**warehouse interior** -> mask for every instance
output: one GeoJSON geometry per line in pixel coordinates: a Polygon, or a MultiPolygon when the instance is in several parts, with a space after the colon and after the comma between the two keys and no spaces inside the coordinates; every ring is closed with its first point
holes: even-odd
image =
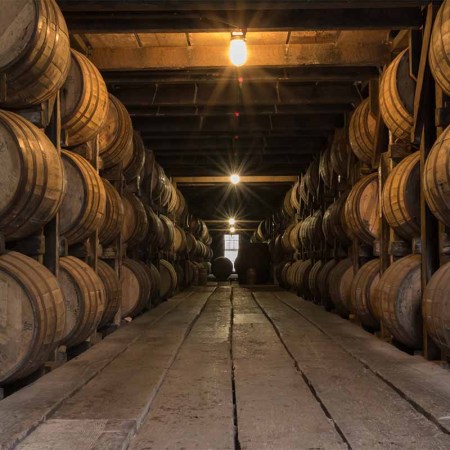
{"type": "Polygon", "coordinates": [[[450,449],[450,242],[450,0],[231,0],[0,0],[0,450],[225,449],[450,449]]]}

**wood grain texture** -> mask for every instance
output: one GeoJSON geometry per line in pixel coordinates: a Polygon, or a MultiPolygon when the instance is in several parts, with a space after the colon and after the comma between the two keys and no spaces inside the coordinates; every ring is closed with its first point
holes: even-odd
{"type": "Polygon", "coordinates": [[[48,359],[59,343],[63,335],[66,312],[63,301],[63,296],[55,276],[47,269],[35,260],[17,252],[10,252],[0,257],[0,385],[6,384],[29,375],[40,367],[48,359]]]}
{"type": "Polygon", "coordinates": [[[9,2],[8,7],[2,8],[2,13],[0,17],[0,72],[4,75],[6,82],[6,93],[0,100],[0,105],[6,107],[24,107],[41,103],[54,96],[64,83],[70,67],[70,52],[69,35],[65,21],[58,6],[54,0],[27,1],[20,0],[13,2],[9,2]]]}
{"type": "Polygon", "coordinates": [[[44,133],[30,122],[18,115],[8,111],[0,111],[0,229],[8,241],[23,238],[37,232],[52,219],[61,205],[65,194],[64,168],[57,150],[44,133]]]}

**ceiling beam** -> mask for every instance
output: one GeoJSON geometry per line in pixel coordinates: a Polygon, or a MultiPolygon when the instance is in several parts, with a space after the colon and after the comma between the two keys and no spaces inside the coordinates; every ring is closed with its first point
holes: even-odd
{"type": "Polygon", "coordinates": [[[154,85],[149,85],[144,89],[123,87],[112,92],[128,107],[165,106],[194,106],[207,107],[211,105],[215,107],[221,106],[236,107],[235,112],[246,108],[270,105],[296,105],[345,104],[355,103],[361,100],[358,91],[352,83],[321,84],[309,83],[305,84],[299,83],[267,83],[245,83],[241,86],[236,83],[230,83],[223,85],[212,84],[200,85],[193,83],[154,85]]]}
{"type": "MultiPolygon", "coordinates": [[[[316,66],[324,65],[335,66],[382,66],[390,61],[390,51],[388,45],[384,43],[346,42],[338,46],[334,43],[318,44],[292,44],[288,46],[280,44],[254,45],[249,45],[247,67],[263,67],[316,66]]],[[[100,70],[112,70],[179,69],[229,67],[228,50],[225,46],[193,46],[191,47],[154,47],[132,48],[93,48],[91,55],[91,59],[100,70]]],[[[115,23],[122,22],[116,18],[115,23]]]]}
{"type": "Polygon", "coordinates": [[[253,68],[244,67],[238,68],[233,67],[210,69],[176,70],[161,71],[157,70],[148,71],[144,70],[138,71],[103,71],[102,75],[106,83],[110,86],[130,85],[137,86],[156,83],[160,84],[184,82],[193,82],[200,83],[237,81],[240,77],[247,82],[276,81],[309,82],[334,81],[366,81],[379,77],[379,70],[375,67],[361,67],[357,66],[341,67],[332,67],[275,67],[253,68]]]}
{"type": "Polygon", "coordinates": [[[140,33],[163,32],[223,32],[244,29],[251,31],[341,30],[368,29],[418,29],[423,23],[420,8],[399,7],[383,8],[355,8],[351,9],[335,8],[328,8],[326,13],[321,9],[304,9],[300,7],[293,10],[286,9],[270,10],[264,7],[260,9],[247,9],[237,8],[231,11],[221,10],[181,11],[135,11],[109,12],[101,11],[81,12],[65,10],[65,17],[69,30],[74,33],[140,33]]]}
{"type": "MultiPolygon", "coordinates": [[[[178,185],[188,184],[187,185],[217,184],[230,184],[230,178],[226,176],[209,176],[211,177],[203,176],[205,177],[197,176],[187,176],[185,177],[174,177],[172,181],[178,185]]],[[[293,175],[287,176],[260,175],[260,176],[240,176],[240,182],[248,184],[257,183],[270,183],[279,184],[292,183],[297,181],[297,176],[293,175]]]]}
{"type": "MultiPolygon", "coordinates": [[[[278,10],[295,9],[328,9],[343,8],[348,9],[371,8],[390,8],[426,6],[430,0],[318,0],[280,0],[269,2],[265,0],[242,0],[238,2],[231,0],[219,2],[211,0],[96,0],[58,0],[59,5],[63,11],[130,11],[187,11],[220,10],[252,9],[278,10]]],[[[437,0],[431,0],[433,4],[440,2],[437,0]]]]}

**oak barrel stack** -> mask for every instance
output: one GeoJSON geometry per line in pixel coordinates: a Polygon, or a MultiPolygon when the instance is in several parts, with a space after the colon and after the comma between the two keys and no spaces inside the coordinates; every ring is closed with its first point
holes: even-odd
{"type": "Polygon", "coordinates": [[[15,240],[23,238],[37,232],[54,217],[65,197],[66,185],[63,165],[56,149],[44,133],[34,125],[15,113],[0,110],[0,144],[4,150],[0,167],[0,229],[5,236],[6,240],[15,240]]]}
{"type": "Polygon", "coordinates": [[[37,105],[53,97],[65,82],[70,66],[70,52],[69,35],[65,21],[55,0],[15,0],[8,3],[8,7],[3,7],[0,17],[0,73],[4,75],[5,86],[0,97],[0,106],[11,108],[26,107],[32,105],[37,105]]]}
{"type": "Polygon", "coordinates": [[[31,374],[47,361],[63,337],[66,318],[66,309],[64,305],[63,294],[56,278],[49,270],[35,260],[31,258],[16,252],[10,252],[0,256],[0,277],[1,287],[0,330],[2,337],[0,341],[0,354],[2,355],[0,367],[0,385],[6,384],[31,374]]]}

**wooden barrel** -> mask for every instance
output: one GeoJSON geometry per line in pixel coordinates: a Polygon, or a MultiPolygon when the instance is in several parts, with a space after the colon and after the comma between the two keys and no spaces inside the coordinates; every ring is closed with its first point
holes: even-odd
{"type": "Polygon", "coordinates": [[[130,317],[134,317],[143,312],[150,302],[151,290],[151,279],[147,271],[144,263],[129,258],[125,258],[122,263],[120,279],[122,291],[121,314],[121,318],[130,317]]]}
{"type": "MultiPolygon", "coordinates": [[[[295,249],[294,245],[296,241],[291,241],[291,233],[295,228],[296,230],[296,224],[295,222],[291,222],[287,227],[283,233],[281,237],[281,240],[284,253],[288,254],[292,253],[295,249]]],[[[297,243],[298,241],[298,236],[297,238],[297,243]]]]}
{"type": "Polygon", "coordinates": [[[333,171],[343,179],[347,179],[348,169],[348,162],[351,150],[348,141],[348,139],[345,128],[337,128],[335,132],[330,152],[330,160],[333,171]]]}
{"type": "Polygon", "coordinates": [[[350,302],[351,288],[353,277],[353,266],[351,258],[346,258],[336,264],[329,274],[329,289],[330,297],[338,313],[343,316],[347,317],[351,310],[350,302]]]}
{"type": "Polygon", "coordinates": [[[422,290],[421,289],[421,255],[410,255],[396,261],[388,267],[382,275],[376,288],[375,300],[376,304],[375,309],[380,312],[380,319],[389,331],[398,341],[411,348],[419,349],[422,345],[422,328],[421,305],[422,290]]]}
{"type": "Polygon", "coordinates": [[[158,270],[153,264],[149,264],[149,266],[151,274],[151,290],[150,294],[151,298],[151,304],[152,306],[156,306],[159,302],[160,298],[160,291],[161,279],[160,274],[158,270]]]}
{"type": "Polygon", "coordinates": [[[438,220],[442,221],[445,225],[450,226],[450,173],[448,169],[450,165],[450,127],[447,127],[435,142],[425,163],[423,178],[423,188],[426,201],[431,211],[438,220]]]}
{"type": "Polygon", "coordinates": [[[0,17],[0,72],[4,79],[5,86],[0,92],[4,91],[0,98],[0,105],[7,107],[24,107],[41,103],[53,96],[61,88],[68,74],[70,63],[70,51],[69,36],[66,24],[59,8],[54,0],[15,0],[3,5],[0,17]]]}
{"type": "Polygon", "coordinates": [[[299,189],[299,194],[304,204],[308,204],[309,202],[309,197],[307,188],[306,184],[306,180],[305,175],[302,175],[301,177],[299,189]]]}
{"type": "Polygon", "coordinates": [[[61,90],[61,126],[67,132],[68,146],[75,146],[93,140],[97,135],[104,124],[107,116],[109,103],[107,88],[105,83],[100,73],[93,63],[86,57],[80,53],[72,49],[71,52],[71,60],[69,74],[61,90]]]}
{"type": "Polygon", "coordinates": [[[173,251],[178,254],[182,254],[182,253],[186,252],[187,246],[186,239],[186,235],[183,229],[178,226],[175,223],[174,228],[173,251]]]}
{"type": "Polygon", "coordinates": [[[448,25],[450,18],[450,5],[448,1],[445,1],[439,10],[434,23],[431,38],[429,53],[429,62],[431,71],[435,80],[442,89],[447,95],[450,95],[450,36],[448,32],[448,25]]]}
{"type": "Polygon", "coordinates": [[[107,179],[102,179],[106,195],[106,205],[104,219],[99,230],[99,237],[100,243],[104,246],[111,244],[116,239],[120,232],[124,221],[124,208],[122,200],[118,192],[107,179]]]}
{"type": "Polygon", "coordinates": [[[69,151],[62,151],[61,155],[64,167],[65,175],[67,186],[67,191],[60,208],[60,232],[67,240],[69,245],[81,242],[87,239],[96,229],[100,227],[104,220],[106,207],[106,193],[103,181],[91,164],[81,156],[69,151]]]}
{"type": "Polygon", "coordinates": [[[330,309],[333,304],[332,303],[330,295],[330,288],[329,284],[331,271],[332,271],[338,262],[334,259],[329,260],[331,261],[326,262],[320,271],[317,277],[317,283],[319,287],[320,297],[320,302],[325,308],[330,309]]]}
{"type": "Polygon", "coordinates": [[[321,294],[320,295],[319,276],[320,272],[325,264],[321,259],[315,262],[310,271],[308,279],[308,283],[312,298],[317,301],[320,300],[321,294]]]}
{"type": "Polygon", "coordinates": [[[99,324],[99,328],[110,324],[114,321],[114,318],[120,307],[122,299],[122,286],[119,277],[114,269],[108,264],[105,261],[98,259],[97,264],[97,273],[103,283],[105,291],[105,299],[106,301],[104,311],[101,320],[99,324]]]}
{"type": "Polygon", "coordinates": [[[350,192],[345,204],[345,221],[349,229],[349,234],[358,239],[363,243],[371,245],[379,232],[378,203],[378,174],[374,173],[369,175],[365,176],[356,183],[350,192]]]}
{"type": "Polygon", "coordinates": [[[66,308],[66,318],[63,336],[61,343],[69,347],[80,344],[88,339],[96,330],[102,318],[104,311],[106,302],[105,295],[105,288],[102,281],[93,269],[82,260],[72,256],[68,256],[60,258],[58,281],[62,291],[66,308]]]}
{"type": "Polygon", "coordinates": [[[290,262],[283,262],[277,265],[276,268],[276,279],[280,287],[284,288],[288,288],[289,287],[287,281],[287,272],[292,263],[292,262],[288,261],[290,262]]]}
{"type": "Polygon", "coordinates": [[[198,285],[203,286],[207,284],[208,274],[208,269],[205,265],[204,263],[199,263],[198,266],[198,285]]]}
{"type": "Polygon", "coordinates": [[[387,179],[382,194],[382,203],[383,213],[388,223],[395,231],[398,235],[407,240],[420,236],[420,153],[417,151],[404,159],[392,170],[387,179]]]}
{"type": "Polygon", "coordinates": [[[311,162],[308,168],[304,177],[305,179],[305,183],[308,193],[312,197],[317,197],[317,193],[319,185],[320,180],[319,173],[319,160],[315,159],[315,160],[311,162]]]}
{"type": "Polygon", "coordinates": [[[10,112],[0,111],[0,148],[2,148],[0,170],[0,229],[5,236],[6,240],[14,240],[23,238],[37,232],[53,218],[61,204],[65,191],[65,183],[63,166],[57,150],[41,130],[20,116],[10,112]]]}
{"type": "Polygon", "coordinates": [[[299,234],[302,245],[306,248],[309,248],[309,245],[319,246],[323,240],[322,223],[322,214],[320,210],[317,210],[310,216],[305,219],[301,224],[299,234]]]}
{"type": "Polygon", "coordinates": [[[309,299],[311,296],[311,292],[309,288],[309,277],[313,264],[311,259],[303,261],[299,261],[295,271],[294,280],[294,289],[305,299],[309,299]]]}
{"type": "Polygon", "coordinates": [[[133,137],[132,152],[127,153],[126,157],[123,161],[123,172],[124,176],[127,181],[131,181],[139,176],[144,166],[145,160],[145,150],[143,141],[139,133],[133,130],[133,137]]]}
{"type": "Polygon", "coordinates": [[[43,365],[48,359],[59,343],[63,335],[66,312],[64,306],[62,293],[55,277],[50,271],[33,259],[17,252],[10,252],[0,256],[1,305],[0,310],[0,352],[1,357],[0,372],[0,385],[6,384],[29,375],[43,365]]]}
{"type": "Polygon", "coordinates": [[[298,267],[301,263],[303,261],[294,261],[287,267],[286,268],[285,274],[286,282],[287,287],[291,289],[296,289],[296,279],[295,275],[298,267]]]}
{"type": "Polygon", "coordinates": [[[222,256],[213,260],[212,265],[212,272],[215,277],[220,281],[227,281],[229,277],[233,271],[233,263],[227,258],[222,256]]]}
{"type": "MultiPolygon", "coordinates": [[[[175,269],[171,263],[163,259],[159,260],[159,270],[161,281],[160,294],[163,299],[167,299],[173,296],[176,290],[178,282],[177,275],[175,269]]],[[[207,278],[207,271],[206,276],[207,278]]]]}
{"type": "Polygon", "coordinates": [[[156,213],[147,205],[144,205],[147,214],[148,226],[148,231],[147,236],[145,241],[149,247],[150,246],[152,251],[155,252],[159,249],[163,248],[165,244],[165,239],[163,223],[156,213]]]}
{"type": "Polygon", "coordinates": [[[163,207],[167,207],[170,202],[172,194],[172,189],[173,187],[170,181],[167,177],[162,167],[155,161],[153,170],[152,175],[152,197],[155,203],[163,207]]]}
{"type": "Polygon", "coordinates": [[[134,246],[142,242],[146,238],[148,231],[148,223],[147,214],[143,204],[137,196],[131,193],[126,193],[122,198],[124,209],[124,218],[122,228],[122,238],[123,242],[128,244],[129,247],[134,246]]]}
{"type": "Polygon", "coordinates": [[[388,128],[391,132],[394,138],[409,142],[411,130],[414,122],[413,116],[414,106],[415,80],[410,77],[409,50],[408,48],[403,51],[389,64],[384,73],[381,80],[379,94],[379,104],[380,110],[383,120],[388,128]]]}
{"type": "Polygon", "coordinates": [[[434,341],[444,350],[450,350],[450,311],[448,305],[448,300],[450,297],[450,264],[448,261],[435,272],[429,281],[424,291],[422,303],[422,314],[427,331],[434,341]]]}
{"type": "Polygon", "coordinates": [[[334,245],[335,239],[343,245],[349,245],[351,241],[348,236],[348,230],[347,230],[344,216],[345,204],[347,198],[347,194],[344,194],[332,204],[328,207],[323,216],[322,225],[322,230],[326,240],[329,245],[334,245]]]}
{"type": "Polygon", "coordinates": [[[175,220],[179,221],[187,215],[187,208],[186,203],[184,197],[180,191],[176,188],[171,185],[168,185],[172,192],[169,203],[167,209],[169,216],[175,220]]]}
{"type": "Polygon", "coordinates": [[[351,287],[350,304],[350,309],[359,319],[363,325],[376,329],[379,328],[379,319],[378,314],[374,307],[375,290],[380,278],[380,259],[374,259],[361,266],[353,279],[351,287]]]}
{"type": "Polygon", "coordinates": [[[372,165],[372,161],[374,156],[374,152],[376,120],[370,112],[370,107],[369,98],[367,98],[359,104],[359,105],[355,110],[350,121],[349,128],[349,140],[352,151],[358,159],[367,164],[372,165]]]}
{"type": "Polygon", "coordinates": [[[104,168],[109,168],[121,163],[125,164],[126,161],[131,161],[133,150],[133,131],[131,119],[124,105],[116,98],[109,93],[109,98],[108,113],[104,124],[99,133],[99,153],[102,158],[104,168]]]}
{"type": "Polygon", "coordinates": [[[160,219],[163,226],[164,234],[164,244],[162,248],[162,249],[167,250],[168,250],[172,249],[175,236],[175,231],[173,222],[166,216],[164,215],[160,215],[160,219]]]}
{"type": "Polygon", "coordinates": [[[334,190],[337,186],[337,180],[336,175],[333,170],[333,167],[331,161],[331,147],[329,146],[322,152],[320,157],[319,164],[319,174],[321,179],[325,185],[330,189],[334,190]]]}

